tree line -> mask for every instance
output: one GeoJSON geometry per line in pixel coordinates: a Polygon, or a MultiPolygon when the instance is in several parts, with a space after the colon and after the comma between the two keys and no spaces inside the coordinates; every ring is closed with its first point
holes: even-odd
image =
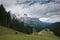
{"type": "Polygon", "coordinates": [[[60,22],[55,22],[57,23],[54,23],[48,27],[56,36],[60,36],[60,22]]]}

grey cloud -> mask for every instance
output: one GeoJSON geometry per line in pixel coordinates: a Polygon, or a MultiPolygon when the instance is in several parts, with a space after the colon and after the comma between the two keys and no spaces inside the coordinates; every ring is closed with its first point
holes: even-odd
{"type": "Polygon", "coordinates": [[[28,14],[31,17],[32,16],[32,17],[38,17],[41,18],[41,17],[48,17],[48,18],[51,18],[51,20],[55,20],[56,21],[57,20],[58,22],[59,20],[57,20],[58,19],[60,18],[60,0],[0,0],[0,5],[2,3],[8,11],[10,10],[11,12],[17,14],[17,15],[20,14],[20,17],[22,15],[23,16],[23,14],[28,14]],[[55,19],[56,19],[56,20],[55,19]]]}

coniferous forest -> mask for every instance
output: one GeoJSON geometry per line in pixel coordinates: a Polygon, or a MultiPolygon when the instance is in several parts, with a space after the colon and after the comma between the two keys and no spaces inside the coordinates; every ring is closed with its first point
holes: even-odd
{"type": "Polygon", "coordinates": [[[9,14],[11,14],[8,10],[8,13],[5,9],[3,5],[0,5],[0,25],[3,26],[8,27],[17,31],[22,32],[27,34],[31,34],[32,32],[32,27],[26,26],[24,26],[24,22],[19,22],[14,16],[12,20],[11,18],[11,15],[9,14]]]}

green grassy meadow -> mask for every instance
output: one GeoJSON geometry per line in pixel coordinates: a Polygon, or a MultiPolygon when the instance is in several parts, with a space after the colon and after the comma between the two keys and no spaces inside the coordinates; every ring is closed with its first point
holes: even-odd
{"type": "Polygon", "coordinates": [[[60,37],[58,37],[52,34],[49,34],[46,32],[40,35],[38,34],[30,34],[30,35],[19,32],[18,32],[17,36],[15,33],[16,31],[9,28],[3,27],[0,26],[0,40],[60,40],[60,37]]]}

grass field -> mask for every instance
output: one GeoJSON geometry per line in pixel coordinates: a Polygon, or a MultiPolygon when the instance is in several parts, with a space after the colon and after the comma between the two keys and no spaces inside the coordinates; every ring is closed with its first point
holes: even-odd
{"type": "Polygon", "coordinates": [[[32,34],[29,35],[21,33],[22,32],[18,32],[17,36],[15,33],[16,31],[8,28],[2,27],[0,25],[0,40],[60,40],[60,37],[56,37],[55,35],[46,33],[46,32],[41,35],[35,34],[34,35],[32,34]]]}

